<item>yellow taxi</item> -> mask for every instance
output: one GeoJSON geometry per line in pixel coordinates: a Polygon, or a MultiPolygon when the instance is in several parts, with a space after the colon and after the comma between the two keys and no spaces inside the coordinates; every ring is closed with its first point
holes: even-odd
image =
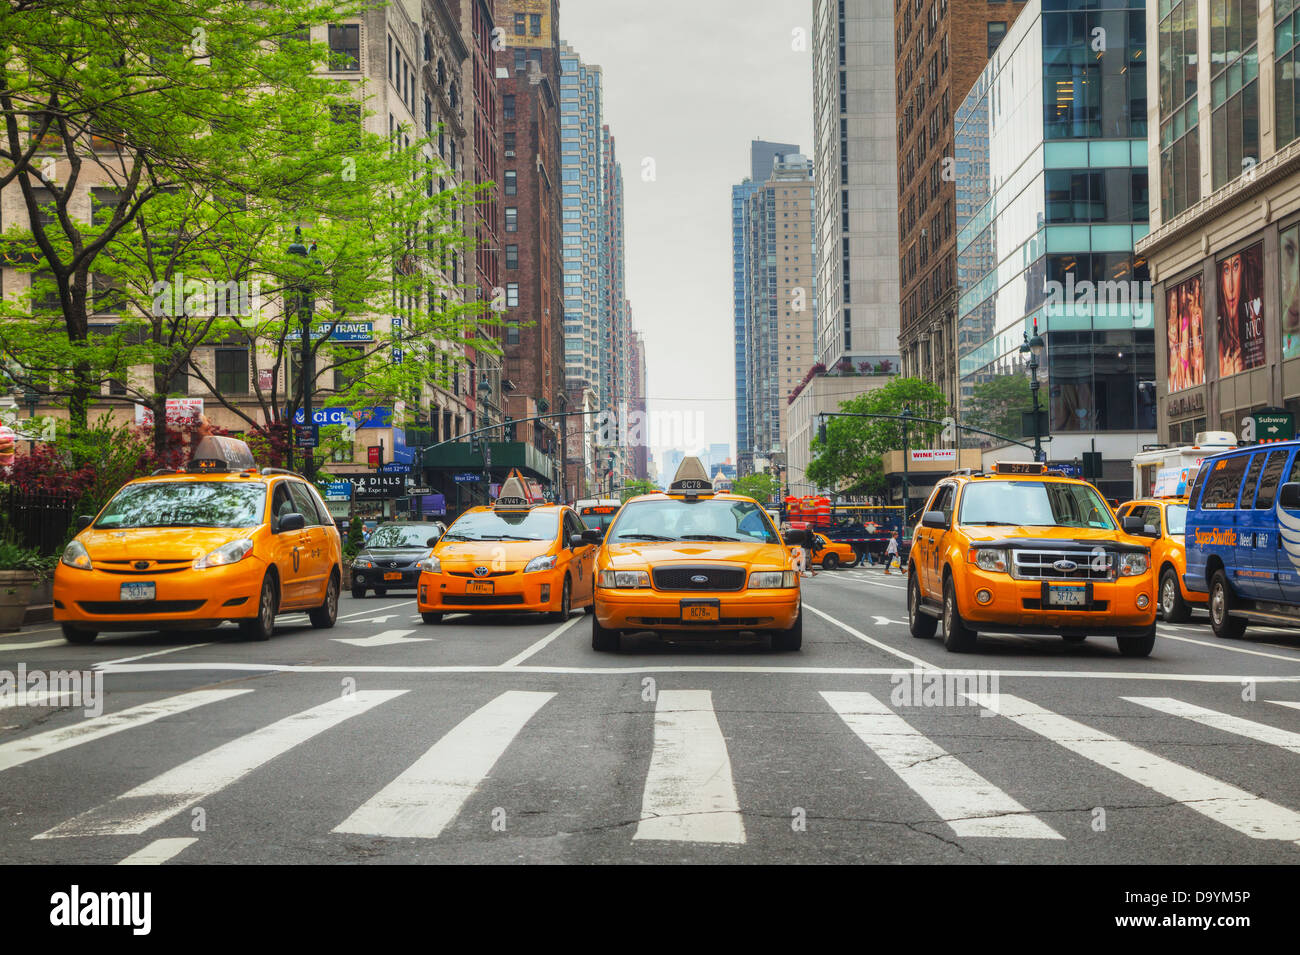
{"type": "Polygon", "coordinates": [[[815,555],[811,557],[810,564],[819,565],[826,570],[833,570],[842,565],[855,566],[859,560],[851,545],[831,540],[819,532],[813,532],[821,546],[815,555]]]}
{"type": "Polygon", "coordinates": [[[235,438],[207,436],[199,442],[186,472],[163,471],[126,483],[96,516],[79,518],[79,531],[63,552],[53,578],[54,616],[69,643],[91,643],[101,631],[207,629],[228,621],[237,622],[245,638],[264,641],[272,635],[276,614],[307,611],[314,628],[332,628],[337,616],[342,560],[340,534],[314,487],[300,475],[280,469],[256,468],[249,446],[235,438]]]}
{"type": "MultiPolygon", "coordinates": [[[[725,632],[770,632],[773,650],[800,650],[802,640],[801,585],[787,545],[806,542],[804,531],[789,531],[784,541],[761,504],[746,496],[715,492],[700,459],[688,456],[682,462],[667,492],[636,496],[623,505],[597,552],[592,647],[599,652],[619,650],[622,631],[651,631],[711,638],[725,632]]],[[[585,531],[586,540],[601,541],[600,530],[585,531]]]]}
{"type": "Polygon", "coordinates": [[[941,623],[945,648],[956,653],[973,650],[980,630],[1054,634],[1074,643],[1090,636],[1113,636],[1124,656],[1145,657],[1153,650],[1156,631],[1156,602],[1149,541],[1139,536],[1143,528],[1134,516],[1119,521],[1096,489],[1084,481],[1067,478],[1039,463],[1007,462],[995,465],[993,473],[955,472],[937,483],[915,531],[908,562],[908,615],[912,636],[931,637],[941,623]]]}
{"type": "Polygon", "coordinates": [[[426,624],[440,624],[445,613],[549,613],[554,621],[567,619],[573,606],[592,612],[594,543],[576,540],[586,529],[573,507],[536,502],[528,497],[526,482],[515,472],[503,483],[500,494],[492,505],[472,508],[459,517],[435,545],[430,555],[416,565],[420,570],[417,595],[418,608],[426,624]]]}
{"type": "Polygon", "coordinates": [[[1153,497],[1127,502],[1118,511],[1120,518],[1134,517],[1143,525],[1143,536],[1148,537],[1152,555],[1152,567],[1158,582],[1158,609],[1161,617],[1168,622],[1184,622],[1190,618],[1193,607],[1207,609],[1209,594],[1188,590],[1182,579],[1187,569],[1184,535],[1188,504],[1187,498],[1157,498],[1153,497]]]}

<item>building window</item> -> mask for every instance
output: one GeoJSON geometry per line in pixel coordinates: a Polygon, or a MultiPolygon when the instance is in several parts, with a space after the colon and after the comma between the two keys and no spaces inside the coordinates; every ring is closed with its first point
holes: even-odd
{"type": "Polygon", "coordinates": [[[526,34],[526,14],[517,12],[514,16],[514,34],[518,36],[522,36],[526,34]]]}
{"type": "Polygon", "coordinates": [[[997,48],[1007,31],[1007,23],[1002,21],[992,21],[987,23],[987,52],[990,58],[997,48]]]}
{"type": "Polygon", "coordinates": [[[514,308],[519,306],[519,287],[518,283],[507,283],[506,288],[506,304],[507,308],[514,308]]]}
{"type": "Polygon", "coordinates": [[[330,69],[342,71],[358,71],[360,67],[360,27],[356,24],[330,24],[328,28],[328,41],[331,53],[330,69]]]}
{"type": "Polygon", "coordinates": [[[540,14],[529,14],[529,32],[531,36],[537,37],[541,36],[542,18],[540,14]]]}
{"type": "Polygon", "coordinates": [[[1194,0],[1179,0],[1158,23],[1160,185],[1162,218],[1166,221],[1200,200],[1200,183],[1197,74],[1197,6],[1194,0]]]}
{"type": "Polygon", "coordinates": [[[1276,18],[1275,41],[1275,89],[1276,145],[1279,149],[1300,136],[1300,117],[1296,116],[1300,108],[1300,9],[1294,1],[1279,0],[1275,4],[1276,18]]]}
{"type": "Polygon", "coordinates": [[[506,232],[518,232],[518,211],[517,207],[505,207],[505,226],[506,232]]]}
{"type": "Polygon", "coordinates": [[[517,194],[517,173],[513,170],[507,170],[504,174],[504,194],[508,196],[513,196],[517,194]]]}
{"type": "Polygon", "coordinates": [[[519,265],[519,246],[516,244],[508,244],[505,248],[505,266],[509,269],[516,269],[519,265]]]}
{"type": "Polygon", "coordinates": [[[247,395],[250,389],[249,370],[249,349],[218,349],[215,353],[215,370],[217,391],[224,395],[247,395]]]}
{"type": "Polygon", "coordinates": [[[1222,19],[1215,17],[1210,31],[1211,115],[1212,186],[1216,191],[1258,163],[1260,152],[1257,22],[1258,0],[1218,0],[1214,6],[1225,15],[1222,19]]]}
{"type": "Polygon", "coordinates": [[[513,131],[506,131],[503,135],[504,157],[508,159],[516,158],[516,133],[513,131]]]}
{"type": "Polygon", "coordinates": [[[516,111],[515,102],[515,95],[508,94],[503,97],[503,115],[505,119],[514,119],[516,111]]]}

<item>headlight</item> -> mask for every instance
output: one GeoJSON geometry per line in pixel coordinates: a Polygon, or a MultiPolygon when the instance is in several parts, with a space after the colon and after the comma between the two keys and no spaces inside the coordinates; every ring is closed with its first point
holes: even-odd
{"type": "Polygon", "coordinates": [[[1148,556],[1144,553],[1120,553],[1119,558],[1119,576],[1136,576],[1145,573],[1148,567],[1148,556]]]}
{"type": "Polygon", "coordinates": [[[192,569],[197,570],[232,564],[246,557],[253,549],[253,542],[248,539],[241,539],[225,544],[193,562],[192,569]]]}
{"type": "Polygon", "coordinates": [[[972,561],[982,570],[992,572],[1007,572],[1008,568],[1007,550],[1000,548],[980,548],[971,550],[972,561]]]}
{"type": "Polygon", "coordinates": [[[608,589],[647,588],[651,587],[649,573],[645,571],[626,571],[604,570],[600,572],[598,583],[600,587],[608,589]]]}
{"type": "Polygon", "coordinates": [[[372,560],[368,559],[357,559],[354,563],[354,567],[367,568],[373,568],[374,564],[372,560]]]}
{"type": "Polygon", "coordinates": [[[80,541],[74,539],[70,541],[62,555],[61,562],[65,565],[79,569],[86,570],[92,570],[92,562],[86,549],[80,541]]]}
{"type": "Polygon", "coordinates": [[[749,574],[748,587],[752,589],[769,589],[788,588],[796,586],[797,574],[792,571],[762,571],[749,574]]]}
{"type": "Polygon", "coordinates": [[[431,554],[430,555],[416,562],[414,566],[419,571],[426,573],[441,574],[441,568],[440,559],[431,554]]]}
{"type": "Polygon", "coordinates": [[[554,569],[557,558],[553,555],[548,555],[534,558],[528,562],[523,571],[527,573],[554,569]]]}

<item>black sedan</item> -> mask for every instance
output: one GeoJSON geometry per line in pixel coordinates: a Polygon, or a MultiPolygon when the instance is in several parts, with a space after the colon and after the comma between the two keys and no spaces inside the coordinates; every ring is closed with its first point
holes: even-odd
{"type": "Polygon", "coordinates": [[[360,599],[370,590],[383,597],[389,589],[415,590],[420,576],[415,564],[430,553],[430,540],[438,538],[447,530],[442,522],[389,522],[378,525],[352,563],[352,597],[360,599]]]}

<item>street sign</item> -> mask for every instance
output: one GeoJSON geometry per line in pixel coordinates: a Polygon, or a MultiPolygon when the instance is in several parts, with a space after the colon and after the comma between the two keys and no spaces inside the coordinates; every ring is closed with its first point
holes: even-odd
{"type": "Polygon", "coordinates": [[[1294,437],[1294,416],[1291,412],[1283,410],[1264,410],[1243,416],[1243,439],[1248,441],[1247,435],[1251,434],[1253,421],[1253,439],[1258,442],[1289,440],[1294,437]]]}
{"type": "Polygon", "coordinates": [[[1082,455],[1082,478],[1089,480],[1101,479],[1103,470],[1103,456],[1101,452],[1084,452],[1082,455]]]}
{"type": "Polygon", "coordinates": [[[367,454],[368,466],[374,469],[378,469],[383,466],[382,453],[383,449],[381,445],[375,445],[367,447],[367,454]]]}
{"type": "Polygon", "coordinates": [[[319,446],[319,437],[318,426],[314,423],[310,425],[302,424],[295,425],[295,446],[302,449],[313,449],[319,446]]]}
{"type": "Polygon", "coordinates": [[[460,483],[477,482],[481,480],[481,476],[476,473],[462,473],[454,475],[454,481],[460,483]]]}
{"type": "Polygon", "coordinates": [[[426,487],[411,487],[407,489],[407,493],[411,496],[416,497],[423,497],[431,494],[432,492],[430,488],[426,487]]]}
{"type": "MultiPolygon", "coordinates": [[[[1031,438],[1035,435],[1034,416],[1034,411],[1021,412],[1021,423],[1022,437],[1031,438]]],[[[1048,413],[1046,409],[1039,409],[1038,414],[1038,423],[1037,434],[1044,443],[1049,438],[1048,429],[1048,413]]]]}
{"type": "Polygon", "coordinates": [[[326,487],[325,499],[328,501],[347,501],[351,499],[353,490],[353,486],[351,482],[347,481],[335,481],[329,483],[326,487]]]}
{"type": "Polygon", "coordinates": [[[1064,476],[1077,479],[1083,477],[1083,470],[1081,465],[1063,462],[1049,463],[1050,468],[1061,471],[1064,476]]]}
{"type": "Polygon", "coordinates": [[[412,471],[412,466],[408,464],[394,463],[390,463],[381,466],[376,470],[380,473],[389,474],[410,474],[412,471]]]}

